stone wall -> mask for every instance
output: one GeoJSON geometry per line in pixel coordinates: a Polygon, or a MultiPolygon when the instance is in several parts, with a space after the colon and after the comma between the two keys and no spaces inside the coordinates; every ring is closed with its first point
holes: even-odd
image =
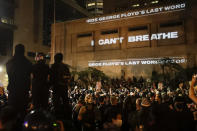
{"type": "MultiPolygon", "coordinates": [[[[196,19],[192,17],[187,17],[187,9],[184,10],[157,14],[139,17],[115,20],[111,21],[97,23],[91,24],[86,22],[87,19],[83,19],[60,23],[55,25],[55,36],[52,37],[52,42],[53,40],[51,51],[53,51],[53,55],[58,52],[62,52],[64,55],[64,62],[74,67],[78,70],[81,70],[88,67],[88,62],[90,61],[119,60],[136,59],[161,58],[166,57],[183,57],[189,61],[181,64],[183,67],[194,66],[197,64],[196,58],[197,52],[196,54],[197,44],[196,38],[197,34],[196,31],[197,27],[196,23],[196,19]],[[142,41],[132,42],[128,42],[128,36],[144,35],[146,34],[150,36],[153,34],[162,33],[167,33],[169,32],[178,32],[178,38],[169,39],[161,40],[155,40],[157,39],[142,41]],[[123,37],[125,38],[120,43],[120,39],[113,43],[102,45],[99,44],[99,40],[103,39],[102,40],[114,38],[120,38],[123,37]],[[114,33],[106,33],[106,31],[111,31],[114,33]]],[[[118,66],[113,66],[95,67],[101,70],[105,73],[112,77],[120,77],[122,71],[124,71],[126,76],[127,77],[135,75],[136,76],[141,76],[150,77],[153,70],[161,71],[160,65],[150,64],[146,65],[142,65],[118,66]]],[[[54,36],[54,24],[52,29],[52,33],[54,36]]]]}

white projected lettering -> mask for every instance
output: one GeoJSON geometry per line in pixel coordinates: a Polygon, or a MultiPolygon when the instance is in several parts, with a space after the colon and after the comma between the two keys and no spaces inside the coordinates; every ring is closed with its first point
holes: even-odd
{"type": "MultiPolygon", "coordinates": [[[[162,33],[152,34],[150,37],[149,34],[141,35],[132,36],[128,36],[128,41],[129,43],[136,42],[140,42],[152,40],[159,40],[170,39],[174,39],[178,38],[178,32],[169,32],[165,33],[162,33]]],[[[99,45],[106,45],[117,44],[119,40],[120,45],[123,42],[124,38],[125,37],[118,37],[120,38],[116,37],[118,38],[101,39],[98,42],[99,45]]],[[[91,45],[94,46],[92,43],[94,43],[93,39],[91,42],[91,45]]]]}
{"type": "Polygon", "coordinates": [[[114,44],[115,44],[119,41],[121,44],[123,41],[124,37],[119,37],[121,38],[116,38],[104,39],[100,39],[98,42],[99,45],[106,45],[109,44],[107,45],[114,44]]]}
{"type": "Polygon", "coordinates": [[[131,12],[129,12],[118,14],[106,16],[93,18],[89,19],[86,20],[87,23],[91,23],[91,24],[100,22],[104,22],[109,21],[122,19],[127,18],[138,17],[140,16],[151,15],[159,13],[164,13],[168,12],[181,10],[185,9],[185,3],[181,3],[183,4],[179,4],[166,6],[156,8],[152,8],[150,9],[137,11],[131,12]]]}
{"type": "MultiPolygon", "coordinates": [[[[150,36],[150,40],[156,40],[169,39],[173,39],[178,38],[178,32],[170,32],[166,33],[163,33],[153,34],[150,36]]],[[[149,35],[147,34],[148,35],[144,35],[130,36],[128,38],[128,42],[136,42],[145,41],[149,41],[149,35]]]]}
{"type": "Polygon", "coordinates": [[[137,65],[148,65],[159,64],[170,63],[174,63],[179,64],[186,63],[186,59],[182,57],[172,57],[168,59],[160,58],[155,58],[141,59],[125,60],[109,61],[102,61],[88,62],[88,66],[91,67],[106,66],[122,66],[137,65]]]}

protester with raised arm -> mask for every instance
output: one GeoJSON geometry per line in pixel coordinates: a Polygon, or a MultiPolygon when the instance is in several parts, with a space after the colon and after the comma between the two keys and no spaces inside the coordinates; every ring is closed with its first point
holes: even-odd
{"type": "Polygon", "coordinates": [[[192,79],[189,91],[189,97],[193,102],[197,104],[197,96],[195,94],[194,90],[196,79],[196,75],[192,76],[192,79]]]}

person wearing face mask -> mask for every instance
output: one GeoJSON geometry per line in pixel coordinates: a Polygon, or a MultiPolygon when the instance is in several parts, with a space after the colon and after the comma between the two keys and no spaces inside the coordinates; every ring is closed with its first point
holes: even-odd
{"type": "Polygon", "coordinates": [[[109,115],[110,119],[106,122],[105,121],[103,128],[104,126],[104,131],[121,131],[122,123],[122,119],[120,113],[119,114],[116,110],[112,110],[110,114],[109,115]]]}

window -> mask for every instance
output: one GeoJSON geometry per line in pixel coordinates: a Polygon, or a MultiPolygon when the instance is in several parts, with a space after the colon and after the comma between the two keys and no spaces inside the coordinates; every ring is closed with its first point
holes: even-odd
{"type": "Polygon", "coordinates": [[[1,18],[1,21],[2,23],[6,23],[7,25],[8,21],[6,18],[1,18]]]}
{"type": "Polygon", "coordinates": [[[179,26],[183,25],[183,22],[181,21],[177,22],[166,23],[160,24],[160,27],[172,27],[179,26]]]}
{"type": "Polygon", "coordinates": [[[95,8],[92,8],[87,10],[89,11],[92,12],[90,11],[95,11],[95,8]]]}
{"type": "Polygon", "coordinates": [[[94,3],[90,3],[89,2],[88,7],[93,6],[95,6],[95,1],[94,3]]]}
{"type": "Polygon", "coordinates": [[[97,5],[99,6],[103,6],[103,2],[98,2],[97,5]]]}
{"type": "Polygon", "coordinates": [[[98,11],[103,11],[103,8],[97,8],[98,11]]]}
{"type": "Polygon", "coordinates": [[[102,31],[101,34],[104,35],[110,34],[114,34],[118,33],[118,32],[117,28],[116,30],[112,30],[102,31]]]}
{"type": "Polygon", "coordinates": [[[155,4],[159,3],[159,1],[152,1],[151,4],[155,4]]]}
{"type": "Polygon", "coordinates": [[[14,20],[10,18],[2,17],[0,21],[2,22],[0,23],[8,24],[12,24],[13,25],[14,24],[14,20]]]}
{"type": "Polygon", "coordinates": [[[136,31],[143,30],[147,30],[149,28],[146,26],[139,26],[137,27],[132,27],[128,28],[128,31],[136,31]]]}
{"type": "Polygon", "coordinates": [[[132,7],[139,7],[141,5],[138,4],[134,4],[136,5],[132,5],[132,7]]]}
{"type": "Polygon", "coordinates": [[[87,33],[83,34],[78,34],[77,36],[78,38],[85,37],[91,37],[92,35],[92,33],[87,33]]]}

